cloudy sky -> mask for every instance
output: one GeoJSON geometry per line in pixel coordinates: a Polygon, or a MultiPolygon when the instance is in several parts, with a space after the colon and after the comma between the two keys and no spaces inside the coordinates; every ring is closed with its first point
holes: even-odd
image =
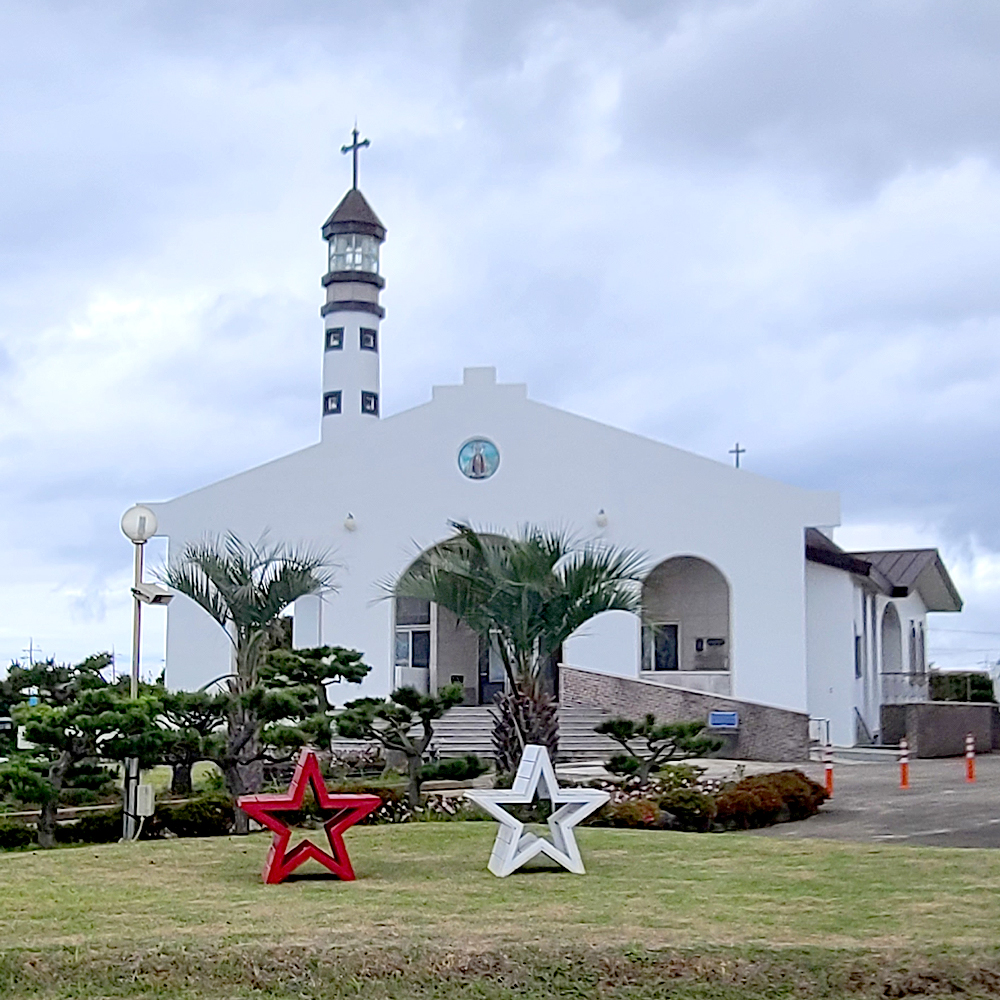
{"type": "MultiPolygon", "coordinates": [[[[2,0],[0,29],[0,664],[35,646],[64,660],[111,646],[128,657],[130,547],[117,528],[121,512],[135,500],[167,498],[314,442],[318,435],[321,224],[349,184],[349,162],[338,152],[356,118],[373,145],[362,157],[362,187],[390,231],[384,251],[383,410],[392,413],[428,399],[430,384],[459,381],[463,365],[495,364],[503,381],[527,381],[532,397],[723,460],[738,438],[747,468],[803,486],[841,491],[844,523],[837,540],[851,547],[940,546],[968,607],[934,622],[931,658],[956,667],[1000,656],[1000,110],[1000,3],[911,0],[717,0],[338,2],[334,0],[2,0]]],[[[146,654],[153,663],[163,650],[153,612],[146,654]]]]}

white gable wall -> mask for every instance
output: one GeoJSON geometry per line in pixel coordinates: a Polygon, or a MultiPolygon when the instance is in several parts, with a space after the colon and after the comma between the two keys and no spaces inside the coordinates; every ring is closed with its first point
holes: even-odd
{"type": "Polygon", "coordinates": [[[610,611],[596,616],[575,632],[563,645],[563,662],[571,666],[595,670],[620,676],[634,677],[638,675],[641,639],[639,618],[631,613],[619,611],[610,611]]]}
{"type": "MultiPolygon", "coordinates": [[[[839,521],[837,496],[796,489],[528,400],[524,385],[495,385],[492,370],[471,369],[462,386],[435,387],[433,402],[380,421],[373,418],[324,429],[323,443],[166,503],[152,505],[175,554],[184,540],[230,531],[254,540],[267,528],[273,540],[320,544],[334,551],[339,592],[326,598],[322,608],[322,642],[360,648],[373,668],[364,693],[385,694],[391,684],[391,605],[379,584],[393,579],[420,550],[449,536],[448,520],[466,520],[478,527],[513,532],[526,523],[568,528],[582,538],[597,537],[645,551],[650,567],[673,555],[696,555],[717,565],[731,586],[733,696],[795,709],[807,708],[803,528],[839,521]],[[461,445],[473,435],[491,438],[501,451],[500,467],[492,478],[475,482],[460,475],[455,458],[461,445]],[[607,512],[608,526],[599,531],[594,520],[600,508],[607,512]],[[343,522],[350,511],[358,528],[347,532],[343,522]]],[[[175,686],[194,686],[228,669],[224,647],[206,637],[218,628],[204,615],[204,627],[193,625],[197,611],[179,597],[168,611],[168,682],[175,686]]],[[[591,643],[591,665],[615,672],[638,671],[637,640],[623,628],[618,643],[591,643]]],[[[316,626],[303,620],[296,627],[297,638],[311,642],[316,626]]],[[[604,634],[604,624],[593,627],[592,635],[604,634]]]]}
{"type": "Polygon", "coordinates": [[[854,634],[855,588],[849,573],[830,566],[807,561],[805,565],[806,585],[806,624],[808,667],[808,711],[811,717],[830,720],[830,741],[839,746],[853,746],[855,741],[854,712],[855,699],[854,654],[854,634]]]}

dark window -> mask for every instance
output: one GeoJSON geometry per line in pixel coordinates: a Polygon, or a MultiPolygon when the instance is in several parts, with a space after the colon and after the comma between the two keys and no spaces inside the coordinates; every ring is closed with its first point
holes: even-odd
{"type": "Polygon", "coordinates": [[[365,414],[378,415],[378,394],[372,392],[362,391],[361,396],[361,411],[365,414]]]}
{"type": "Polygon", "coordinates": [[[679,669],[678,654],[678,626],[674,624],[659,624],[642,627],[642,670],[675,671],[679,669]]]}
{"type": "Polygon", "coordinates": [[[323,399],[323,415],[341,414],[342,410],[342,392],[340,390],[332,392],[325,393],[323,399]]]}
{"type": "Polygon", "coordinates": [[[360,328],[360,348],[363,350],[377,351],[377,333],[376,329],[360,328]]]}
{"type": "Polygon", "coordinates": [[[405,625],[430,624],[430,601],[418,598],[402,597],[396,597],[396,625],[405,625]]]}
{"type": "Polygon", "coordinates": [[[325,351],[338,350],[343,350],[344,327],[337,328],[331,328],[326,330],[325,351]]]}
{"type": "Polygon", "coordinates": [[[426,630],[414,630],[412,633],[412,643],[411,666],[417,668],[428,668],[430,663],[430,632],[426,630]]]}
{"type": "Polygon", "coordinates": [[[854,641],[855,678],[862,678],[862,637],[856,635],[854,641]]]}
{"type": "Polygon", "coordinates": [[[660,625],[654,631],[655,650],[654,671],[678,671],[678,625],[660,625]]]}

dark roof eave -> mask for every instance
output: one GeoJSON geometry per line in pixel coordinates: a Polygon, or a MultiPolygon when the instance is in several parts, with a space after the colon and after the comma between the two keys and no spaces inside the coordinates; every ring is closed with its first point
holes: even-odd
{"type": "Polygon", "coordinates": [[[805,549],[806,559],[810,561],[846,571],[865,577],[870,577],[872,567],[870,563],[844,552],[838,552],[831,549],[808,545],[805,549]]]}

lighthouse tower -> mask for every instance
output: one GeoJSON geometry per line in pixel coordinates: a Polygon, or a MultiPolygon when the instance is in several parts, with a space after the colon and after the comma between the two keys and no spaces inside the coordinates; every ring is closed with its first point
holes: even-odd
{"type": "Polygon", "coordinates": [[[333,428],[360,420],[378,419],[380,410],[379,326],[385,312],[378,300],[385,281],[379,274],[379,252],[386,230],[358,188],[358,151],[370,143],[367,139],[360,142],[355,127],[352,143],[341,150],[353,153],[353,185],[324,224],[322,234],[328,245],[328,271],[322,280],[327,300],[320,310],[324,321],[324,341],[322,420],[322,438],[336,432],[333,428]]]}

